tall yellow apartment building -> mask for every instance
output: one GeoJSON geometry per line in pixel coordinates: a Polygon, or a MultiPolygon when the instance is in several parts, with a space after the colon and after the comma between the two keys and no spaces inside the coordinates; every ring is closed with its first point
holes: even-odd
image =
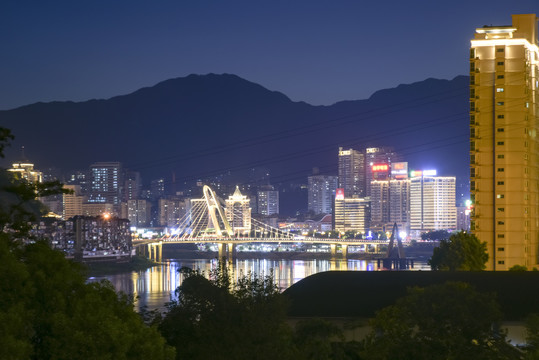
{"type": "Polygon", "coordinates": [[[539,265],[539,79],[538,20],[535,14],[512,15],[512,25],[502,26],[486,26],[476,29],[475,39],[471,40],[470,63],[470,184],[473,206],[471,229],[481,241],[487,243],[489,258],[487,270],[506,270],[517,264],[531,268],[539,265]]]}

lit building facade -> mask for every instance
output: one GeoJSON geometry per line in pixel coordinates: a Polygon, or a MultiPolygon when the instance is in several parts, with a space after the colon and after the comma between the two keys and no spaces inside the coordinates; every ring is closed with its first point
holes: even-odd
{"type": "Polygon", "coordinates": [[[121,219],[113,217],[95,217],[77,216],[65,221],[48,219],[42,219],[36,228],[34,228],[30,233],[38,238],[45,239],[50,242],[51,246],[55,249],[62,250],[68,258],[76,257],[77,253],[84,259],[92,260],[100,256],[111,256],[115,258],[122,256],[131,256],[132,250],[132,241],[130,229],[130,222],[126,219],[121,219]]]}
{"type": "Polygon", "coordinates": [[[137,200],[127,200],[127,216],[132,226],[139,227],[144,227],[150,225],[151,215],[151,205],[150,201],[142,199],[137,200]]]}
{"type": "Polygon", "coordinates": [[[139,199],[141,193],[142,185],[141,177],[139,172],[133,171],[127,171],[125,175],[124,190],[124,195],[123,197],[124,201],[133,200],[139,199]]]}
{"type": "Polygon", "coordinates": [[[334,226],[335,230],[340,232],[353,231],[364,234],[369,230],[370,208],[370,201],[364,198],[351,197],[347,199],[344,193],[344,189],[338,188],[336,191],[334,218],[334,226]]]}
{"type": "Polygon", "coordinates": [[[398,160],[397,154],[389,147],[373,147],[365,149],[365,164],[364,168],[365,174],[365,196],[371,196],[371,180],[383,180],[387,178],[387,173],[391,168],[392,163],[398,160]]]}
{"type": "Polygon", "coordinates": [[[471,41],[470,58],[470,186],[472,203],[471,230],[482,242],[486,242],[489,258],[487,270],[507,270],[516,264],[530,268],[539,265],[539,116],[539,59],[537,18],[535,14],[512,15],[512,26],[487,26],[476,29],[475,38],[471,41]]]}
{"type": "Polygon", "coordinates": [[[390,219],[390,186],[389,180],[373,180],[370,185],[371,191],[371,214],[370,227],[371,231],[385,231],[386,225],[390,224],[391,228],[390,219]]]}
{"type": "Polygon", "coordinates": [[[396,222],[400,230],[408,232],[410,227],[409,217],[410,213],[410,181],[407,179],[389,180],[375,180],[371,181],[371,210],[370,231],[390,231],[396,222]]]}
{"type": "Polygon", "coordinates": [[[119,213],[116,211],[116,207],[112,204],[108,203],[88,203],[86,202],[82,204],[83,216],[92,217],[98,217],[104,214],[109,214],[116,217],[119,213]]]}
{"type": "Polygon", "coordinates": [[[158,200],[158,217],[160,226],[175,227],[186,221],[185,217],[190,206],[190,202],[189,199],[173,198],[162,198],[158,200]]]}
{"type": "Polygon", "coordinates": [[[90,203],[107,203],[119,207],[121,200],[121,184],[123,184],[121,163],[117,162],[99,162],[91,165],[90,168],[91,177],[90,190],[88,201],[90,203]]]}
{"type": "Polygon", "coordinates": [[[238,186],[233,194],[225,201],[226,205],[225,213],[227,220],[232,228],[235,234],[245,234],[250,232],[251,228],[251,214],[250,201],[248,197],[243,195],[242,194],[238,186]]]}
{"type": "Polygon", "coordinates": [[[409,234],[410,226],[410,179],[392,179],[389,184],[390,190],[390,225],[396,223],[401,231],[405,231],[409,234]]]}
{"type": "Polygon", "coordinates": [[[20,179],[25,180],[32,183],[41,183],[43,176],[42,172],[34,169],[34,164],[26,160],[21,161],[13,163],[11,168],[7,170],[14,174],[20,179]]]}
{"type": "Polygon", "coordinates": [[[268,216],[279,214],[279,192],[276,190],[259,190],[257,193],[258,214],[268,216]]]}
{"type": "Polygon", "coordinates": [[[317,175],[308,177],[308,210],[313,212],[315,214],[333,214],[333,206],[335,195],[335,191],[338,185],[338,176],[317,175]]]}
{"type": "Polygon", "coordinates": [[[412,176],[410,180],[410,230],[422,232],[437,230],[457,230],[457,215],[455,199],[456,189],[456,177],[447,177],[435,176],[435,171],[431,170],[419,172],[412,172],[412,176]]]}
{"type": "Polygon", "coordinates": [[[78,215],[83,215],[83,206],[84,196],[81,195],[81,189],[80,185],[63,185],[64,189],[72,190],[72,194],[63,194],[63,214],[62,219],[67,220],[78,215]]]}
{"type": "Polygon", "coordinates": [[[365,156],[362,152],[352,149],[345,150],[340,146],[338,156],[338,187],[344,189],[344,193],[346,197],[353,197],[351,196],[361,197],[365,197],[365,156]]]}

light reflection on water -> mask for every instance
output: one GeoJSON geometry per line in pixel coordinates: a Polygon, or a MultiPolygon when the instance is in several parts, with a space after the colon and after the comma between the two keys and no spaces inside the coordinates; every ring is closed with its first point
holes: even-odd
{"type": "MultiPolygon", "coordinates": [[[[180,274],[178,270],[185,267],[202,271],[207,275],[211,270],[217,267],[217,259],[196,259],[194,260],[169,260],[159,265],[148,269],[144,271],[123,273],[101,277],[93,280],[108,279],[113,284],[116,290],[131,294],[136,298],[135,307],[137,311],[144,305],[149,309],[164,309],[166,303],[175,298],[175,290],[180,285],[184,275],[180,274]]],[[[261,276],[268,275],[273,270],[274,279],[282,291],[307,276],[326,271],[379,271],[376,260],[295,260],[243,259],[234,261],[229,269],[236,280],[241,274],[253,273],[261,276]]],[[[429,266],[423,261],[416,261],[413,270],[430,270],[429,266]]]]}

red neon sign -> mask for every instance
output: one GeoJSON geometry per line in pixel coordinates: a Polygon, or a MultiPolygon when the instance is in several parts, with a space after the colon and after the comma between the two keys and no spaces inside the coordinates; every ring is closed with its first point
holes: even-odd
{"type": "Polygon", "coordinates": [[[372,165],[372,171],[375,172],[384,171],[388,171],[388,165],[386,164],[375,164],[377,165],[372,165]]]}

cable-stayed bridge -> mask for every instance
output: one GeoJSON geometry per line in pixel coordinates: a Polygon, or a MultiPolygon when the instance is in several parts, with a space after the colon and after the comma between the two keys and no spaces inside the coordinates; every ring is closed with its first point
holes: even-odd
{"type": "Polygon", "coordinates": [[[357,246],[372,247],[375,253],[379,253],[380,245],[387,245],[389,240],[373,240],[305,237],[269,225],[260,221],[251,218],[250,208],[244,206],[242,199],[247,199],[237,190],[227,204],[217,196],[209,186],[205,185],[203,189],[203,197],[199,199],[192,199],[190,208],[179,221],[177,227],[164,236],[158,239],[133,240],[135,246],[146,245],[143,250],[152,259],[161,260],[162,248],[163,244],[194,243],[214,243],[218,245],[219,257],[232,257],[235,253],[235,245],[249,243],[296,243],[325,244],[329,245],[332,255],[336,255],[339,247],[343,256],[347,254],[348,246],[357,246]]]}

